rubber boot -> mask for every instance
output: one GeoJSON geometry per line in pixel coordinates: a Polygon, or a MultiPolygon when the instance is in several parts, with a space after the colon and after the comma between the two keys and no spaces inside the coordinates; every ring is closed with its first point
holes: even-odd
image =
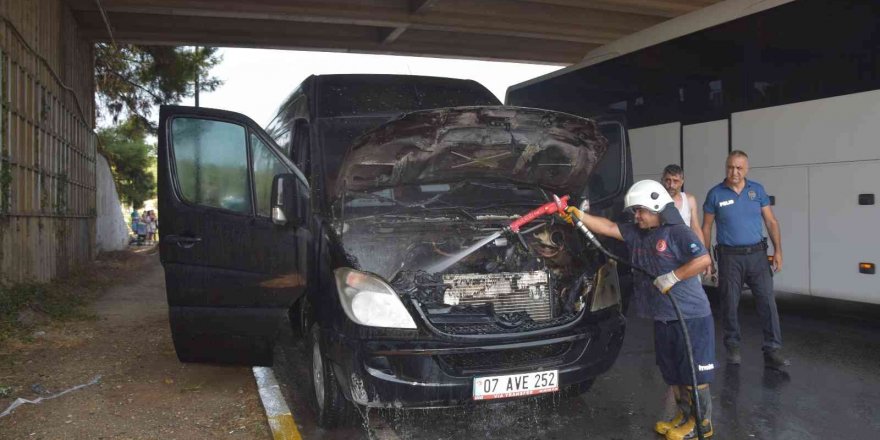
{"type": "Polygon", "coordinates": [[[739,346],[726,346],[727,356],[727,363],[733,365],[741,365],[741,354],[739,346]]]}
{"type": "Polygon", "coordinates": [[[785,367],[790,365],[790,361],[782,356],[778,349],[768,350],[764,352],[765,368],[768,368],[778,370],[783,370],[785,367]]]}
{"type": "MultiPolygon", "coordinates": [[[[711,420],[712,409],[711,396],[708,383],[698,386],[697,392],[702,414],[702,420],[701,424],[703,437],[708,438],[712,437],[714,432],[711,420]]],[[[667,440],[673,440],[698,439],[696,428],[696,421],[694,416],[690,416],[684,424],[667,432],[666,437],[667,440]]],[[[693,387],[688,387],[690,391],[693,387]]]]}
{"type": "Polygon", "coordinates": [[[688,397],[681,394],[686,394],[681,386],[681,388],[677,387],[675,392],[676,412],[671,418],[656,422],[655,426],[655,430],[659,435],[664,435],[671,430],[680,426],[687,421],[690,416],[691,406],[688,397]]]}

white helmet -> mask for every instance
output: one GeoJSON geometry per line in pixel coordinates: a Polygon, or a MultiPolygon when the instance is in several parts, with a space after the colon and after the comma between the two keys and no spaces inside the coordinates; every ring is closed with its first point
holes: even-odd
{"type": "Polygon", "coordinates": [[[668,203],[673,203],[673,200],[663,185],[656,181],[652,180],[642,180],[632,185],[625,195],[625,209],[632,209],[636,207],[641,207],[658,214],[662,212],[668,203]]]}

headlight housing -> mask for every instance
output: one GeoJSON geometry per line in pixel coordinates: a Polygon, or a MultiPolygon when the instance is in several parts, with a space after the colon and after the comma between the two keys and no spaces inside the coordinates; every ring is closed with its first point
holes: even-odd
{"type": "Polygon", "coordinates": [[[344,310],[349,319],[360,325],[376,327],[415,329],[416,325],[412,317],[392,287],[374,275],[349,268],[338,268],[334,272],[340,299],[344,310]]]}

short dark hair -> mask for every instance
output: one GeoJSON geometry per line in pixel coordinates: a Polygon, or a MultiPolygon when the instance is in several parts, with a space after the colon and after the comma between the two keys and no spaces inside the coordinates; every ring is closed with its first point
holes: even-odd
{"type": "Polygon", "coordinates": [[[748,159],[748,156],[744,151],[740,150],[733,150],[729,153],[728,158],[735,157],[742,157],[748,159]]]}
{"type": "Polygon", "coordinates": [[[663,171],[663,175],[676,175],[683,176],[683,168],[680,166],[676,164],[670,164],[665,167],[663,171]]]}

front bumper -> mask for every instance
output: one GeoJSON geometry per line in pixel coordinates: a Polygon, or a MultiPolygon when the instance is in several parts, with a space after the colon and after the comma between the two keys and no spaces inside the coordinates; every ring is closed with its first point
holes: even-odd
{"type": "Polygon", "coordinates": [[[440,340],[398,340],[354,339],[337,333],[323,332],[321,336],[327,354],[346,397],[356,404],[368,407],[429,408],[456,406],[473,402],[472,397],[473,378],[478,376],[525,373],[555,369],[559,371],[560,390],[591,380],[608,370],[614,362],[622,345],[625,328],[625,319],[616,309],[600,320],[583,322],[563,333],[516,339],[490,343],[477,341],[451,342],[440,340]]]}

